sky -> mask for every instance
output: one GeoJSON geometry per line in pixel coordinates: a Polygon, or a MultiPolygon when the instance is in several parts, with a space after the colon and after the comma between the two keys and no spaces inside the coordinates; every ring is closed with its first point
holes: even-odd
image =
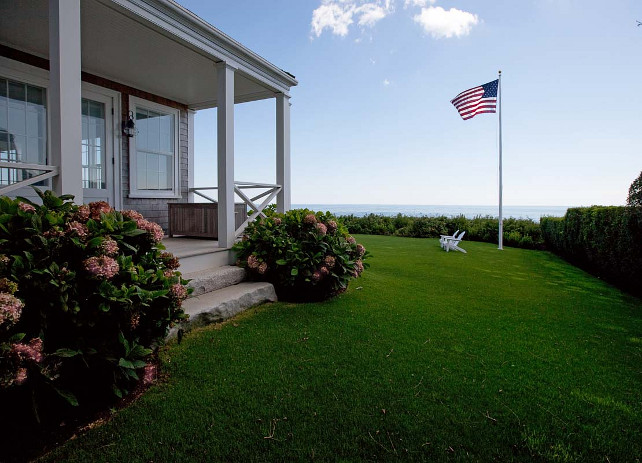
{"type": "MultiPolygon", "coordinates": [[[[498,114],[482,114],[464,122],[449,101],[463,90],[494,80],[502,70],[503,196],[505,205],[542,205],[575,206],[624,204],[630,184],[642,172],[642,27],[635,24],[642,19],[642,3],[638,0],[451,0],[238,0],[234,1],[178,0],[184,6],[269,61],[296,76],[300,84],[291,90],[292,203],[297,204],[380,204],[491,205],[498,202],[498,114]]],[[[235,180],[275,183],[275,99],[236,105],[235,110],[235,180]]],[[[196,186],[216,185],[216,109],[197,112],[195,128],[196,186]]]]}

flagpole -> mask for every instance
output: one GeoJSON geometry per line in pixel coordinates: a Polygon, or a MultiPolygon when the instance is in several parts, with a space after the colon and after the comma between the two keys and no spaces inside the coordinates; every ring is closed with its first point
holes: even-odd
{"type": "Polygon", "coordinates": [[[501,92],[501,70],[499,70],[498,85],[498,97],[499,113],[498,117],[499,125],[499,220],[498,247],[499,250],[503,250],[503,233],[502,194],[503,190],[502,173],[502,128],[501,105],[502,101],[501,92]]]}

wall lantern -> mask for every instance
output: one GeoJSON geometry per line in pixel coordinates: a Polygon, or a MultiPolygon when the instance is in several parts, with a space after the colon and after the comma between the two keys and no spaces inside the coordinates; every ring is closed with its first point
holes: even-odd
{"type": "Polygon", "coordinates": [[[136,134],[135,123],[133,119],[133,111],[129,111],[129,116],[127,121],[123,121],[122,126],[123,135],[129,137],[134,137],[136,134]]]}

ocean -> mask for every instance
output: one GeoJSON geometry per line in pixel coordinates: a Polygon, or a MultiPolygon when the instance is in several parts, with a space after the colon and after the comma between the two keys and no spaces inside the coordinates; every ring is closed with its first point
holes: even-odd
{"type": "MultiPolygon", "coordinates": [[[[409,216],[454,216],[463,215],[468,218],[473,218],[477,216],[498,216],[498,206],[426,205],[392,205],[370,204],[293,204],[292,208],[306,208],[316,211],[328,211],[336,215],[348,215],[363,216],[371,213],[389,216],[395,216],[400,213],[409,216]]],[[[527,218],[538,222],[542,216],[548,216],[563,217],[569,206],[503,206],[503,218],[527,218]]]]}

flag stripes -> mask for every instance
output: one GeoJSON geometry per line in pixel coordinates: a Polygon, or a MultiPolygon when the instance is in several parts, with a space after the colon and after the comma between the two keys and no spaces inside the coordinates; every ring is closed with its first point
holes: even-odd
{"type": "Polygon", "coordinates": [[[498,80],[497,80],[466,90],[457,95],[451,102],[458,111],[462,119],[466,120],[471,118],[478,114],[487,113],[495,113],[497,104],[498,80]]]}

